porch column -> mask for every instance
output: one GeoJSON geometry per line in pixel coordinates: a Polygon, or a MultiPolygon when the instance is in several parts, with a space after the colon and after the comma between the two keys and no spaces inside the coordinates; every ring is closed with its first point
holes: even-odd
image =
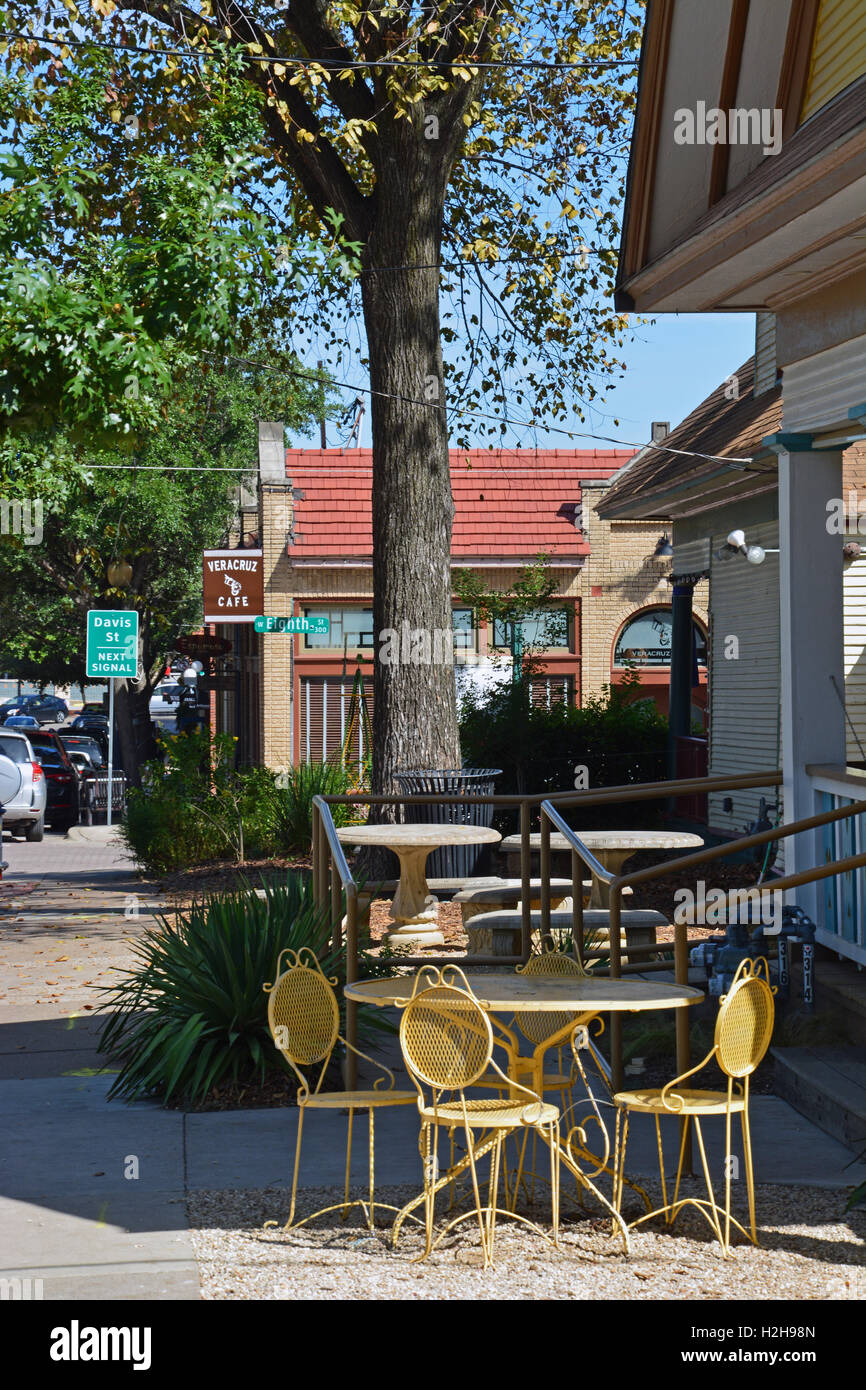
{"type": "Polygon", "coordinates": [[[676,736],[689,736],[691,729],[692,679],[694,658],[692,609],[693,583],[675,578],[672,590],[672,622],[669,701],[669,739],[668,756],[669,778],[673,780],[676,776],[676,736]]]}
{"type": "MultiPolygon", "coordinates": [[[[843,497],[841,449],[811,450],[810,437],[778,434],[769,442],[779,460],[780,636],[781,718],[784,818],[787,823],[816,813],[806,765],[817,763],[846,764],[845,712],[832,680],[844,697],[844,632],[841,539],[827,528],[829,500],[843,497]]],[[[808,832],[785,841],[785,872],[798,872],[818,864],[822,856],[816,832],[808,832]]],[[[817,885],[808,884],[791,894],[814,921],[819,922],[817,885]]]]}

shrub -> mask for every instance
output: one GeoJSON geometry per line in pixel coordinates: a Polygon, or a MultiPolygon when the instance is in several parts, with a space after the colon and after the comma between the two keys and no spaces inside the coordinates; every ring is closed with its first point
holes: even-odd
{"type": "MultiPolygon", "coordinates": [[[[315,795],[344,795],[351,789],[351,778],[341,763],[333,759],[320,763],[301,764],[270,779],[270,785],[266,792],[269,821],[278,853],[307,853],[310,849],[312,838],[312,802],[315,795]]],[[[336,805],[330,808],[335,825],[339,827],[347,824],[351,818],[352,806],[336,805]]]]}
{"type": "MultiPolygon", "coordinates": [[[[526,681],[498,688],[486,697],[467,696],[462,703],[460,728],[463,759],[468,764],[503,768],[495,789],[500,795],[573,790],[576,766],[586,766],[589,789],[664,778],[668,723],[652,705],[629,703],[638,680],[632,679],[622,686],[606,687],[604,696],[588,698],[580,708],[560,703],[548,708],[530,706],[526,681]]],[[[634,820],[634,806],[618,807],[589,807],[584,811],[569,811],[569,818],[575,826],[610,827],[634,820]]],[[[643,802],[642,813],[659,810],[660,802],[643,802]]]]}
{"type": "MultiPolygon", "coordinates": [[[[327,913],[315,907],[310,882],[291,872],[283,884],[264,884],[259,893],[248,883],[235,893],[207,896],[170,922],[164,919],[131,948],[139,962],[119,985],[107,991],[112,1014],[100,1035],[99,1050],[121,1057],[122,1067],[108,1095],[131,1100],[154,1096],[195,1105],[215,1086],[227,1083],[261,1084],[271,1074],[293,1075],[271,1039],[267,1023],[267,998],[262,985],[274,979],[280,951],[305,946],[315,951],[326,975],[344,979],[343,951],[332,950],[327,913]]],[[[361,1009],[358,1023],[366,1034],[387,1026],[380,1017],[361,1009]]],[[[364,957],[364,975],[376,973],[376,964],[364,957]]]]}
{"type": "MultiPolygon", "coordinates": [[[[165,760],[147,764],[143,786],[130,792],[126,819],[122,827],[125,840],[138,862],[151,872],[160,874],[231,856],[240,864],[247,858],[307,854],[312,844],[312,798],[318,794],[344,794],[350,787],[350,778],[338,761],[305,765],[277,774],[263,767],[234,768],[235,740],[230,734],[213,736],[207,729],[191,732],[165,742],[165,760]]],[[[347,824],[352,807],[333,807],[335,824],[347,824]]]]}

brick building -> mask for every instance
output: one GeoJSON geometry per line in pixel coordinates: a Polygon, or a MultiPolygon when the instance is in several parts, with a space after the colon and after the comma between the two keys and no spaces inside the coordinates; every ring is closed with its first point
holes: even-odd
{"type": "MultiPolygon", "coordinates": [[[[329,634],[257,634],[250,622],[215,625],[214,630],[231,641],[233,674],[211,698],[215,728],[238,734],[241,759],[279,768],[337,753],[343,744],[355,671],[360,666],[371,702],[374,655],[382,649],[372,623],[371,450],[283,450],[280,424],[261,424],[258,494],[246,496],[230,546],[257,544],[263,553],[265,615],[328,617],[329,634]]],[[[524,566],[544,551],[557,584],[545,614],[532,615],[522,625],[523,641],[534,650],[540,667],[533,681],[533,699],[540,704],[563,699],[576,703],[624,676],[623,658],[637,660],[643,680],[638,698],[652,699],[666,711],[668,670],[664,649],[670,633],[670,562],[658,523],[606,521],[596,509],[612,477],[633,457],[630,450],[451,450],[452,489],[455,502],[451,566],[481,571],[485,588],[509,590],[524,566]]],[[[507,677],[510,660],[509,633],[501,623],[477,623],[455,595],[453,603],[453,658],[459,685],[507,677]]],[[[699,654],[705,641],[704,613],[697,595],[696,632],[699,654]]],[[[704,665],[694,696],[697,717],[705,704],[704,665]]],[[[353,748],[360,753],[363,729],[356,731],[353,748]]]]}

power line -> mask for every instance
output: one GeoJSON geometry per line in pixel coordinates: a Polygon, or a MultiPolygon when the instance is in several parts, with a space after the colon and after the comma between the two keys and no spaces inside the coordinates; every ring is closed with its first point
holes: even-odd
{"type": "MultiPolygon", "coordinates": [[[[751,467],[752,458],[712,455],[694,450],[680,449],[652,441],[636,443],[586,431],[570,430],[536,420],[518,420],[486,412],[453,408],[462,417],[489,420],[523,430],[542,430],[564,436],[570,440],[587,439],[616,446],[622,450],[633,449],[636,453],[647,448],[680,456],[722,463],[735,468],[751,467]]],[[[296,377],[323,386],[333,387],[441,411],[447,408],[432,402],[419,400],[394,393],[380,391],[302,370],[258,362],[226,353],[224,359],[242,366],[296,377]]],[[[146,466],[153,471],[212,471],[245,472],[250,470],[242,468],[219,468],[195,467],[184,470],[184,466],[146,466]]],[[[133,464],[103,464],[86,466],[101,469],[134,469],[140,466],[133,464]]]]}
{"type": "MultiPolygon", "coordinates": [[[[622,448],[631,448],[637,451],[649,449],[736,466],[751,465],[753,459],[733,456],[716,456],[693,450],[684,450],[652,441],[638,444],[584,431],[569,430],[534,420],[516,420],[486,412],[459,410],[461,416],[488,420],[522,429],[543,429],[566,437],[571,440],[586,439],[618,445],[622,448]]],[[[441,411],[448,408],[434,402],[418,400],[395,393],[383,392],[345,382],[333,377],[326,377],[287,367],[274,366],[226,354],[226,359],[244,366],[297,376],[324,386],[330,386],[441,411]]]]}
{"type": "MultiPolygon", "coordinates": [[[[503,61],[477,61],[473,59],[414,61],[393,59],[340,61],[336,59],[308,59],[295,56],[257,54],[247,51],[246,60],[268,66],[276,65],[326,69],[329,73],[356,70],[371,71],[382,68],[399,68],[423,70],[447,68],[457,70],[473,68],[487,70],[534,69],[560,71],[638,66],[639,59],[602,59],[573,62],[516,59],[503,61]]],[[[0,31],[0,39],[17,40],[46,45],[84,48],[95,47],[121,52],[140,53],[149,56],[177,58],[199,62],[215,56],[213,52],[196,53],[187,49],[169,49],[126,44],[104,39],[90,39],[54,38],[15,31],[0,31]]]]}

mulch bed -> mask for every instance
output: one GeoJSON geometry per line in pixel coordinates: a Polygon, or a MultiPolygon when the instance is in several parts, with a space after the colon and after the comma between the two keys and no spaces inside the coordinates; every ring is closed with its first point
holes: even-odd
{"type": "Polygon", "coordinates": [[[173,910],[178,910],[207,894],[236,892],[242,885],[242,881],[250,882],[256,887],[261,886],[261,880],[282,882],[289,870],[305,873],[312,873],[312,857],[308,855],[288,858],[270,858],[250,860],[239,864],[233,861],[219,861],[197,866],[171,874],[152,882],[153,889],[170,900],[173,910]]]}

